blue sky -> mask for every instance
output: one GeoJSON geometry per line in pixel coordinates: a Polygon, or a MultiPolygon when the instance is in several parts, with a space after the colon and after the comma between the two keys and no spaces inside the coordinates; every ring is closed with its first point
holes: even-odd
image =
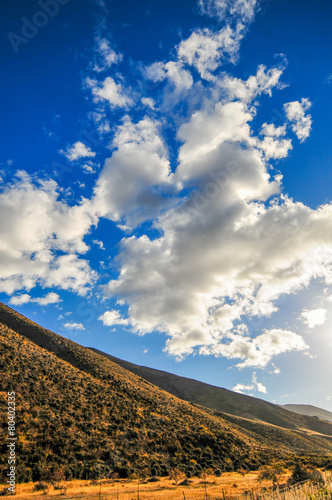
{"type": "Polygon", "coordinates": [[[330,120],[332,108],[331,3],[307,1],[209,0],[156,1],[58,0],[24,2],[16,0],[1,6],[1,48],[3,75],[1,83],[0,299],[42,325],[81,344],[95,347],[126,360],[176,373],[280,403],[309,403],[332,410],[331,374],[332,279],[331,132],[330,120]]]}

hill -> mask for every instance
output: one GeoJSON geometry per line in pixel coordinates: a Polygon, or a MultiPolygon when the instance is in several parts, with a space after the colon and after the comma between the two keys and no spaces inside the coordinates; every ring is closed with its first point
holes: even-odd
{"type": "MultiPolygon", "coordinates": [[[[113,474],[126,477],[136,473],[165,475],[174,467],[180,468],[189,475],[198,474],[204,467],[222,471],[242,468],[254,469],[272,453],[255,439],[243,433],[237,426],[171,395],[92,351],[41,327],[0,303],[0,360],[2,374],[0,399],[2,416],[6,414],[7,400],[7,391],[16,391],[17,457],[17,472],[19,481],[38,480],[62,468],[68,478],[91,478],[113,474]]],[[[2,426],[1,452],[1,471],[4,478],[7,471],[6,421],[2,426]]]]}
{"type": "MultiPolygon", "coordinates": [[[[332,424],[320,421],[305,413],[299,415],[300,411],[295,413],[281,406],[273,404],[263,400],[211,385],[195,380],[154,369],[133,364],[97,350],[90,348],[95,352],[101,354],[119,365],[168,392],[183,400],[215,410],[226,420],[234,422],[248,430],[256,429],[258,434],[263,435],[275,433],[275,429],[279,428],[280,443],[284,442],[285,436],[293,436],[292,441],[300,435],[308,437],[313,436],[325,435],[326,439],[330,441],[332,434],[332,424]],[[281,428],[294,432],[290,433],[281,432],[281,428]],[[266,424],[270,424],[267,428],[266,424]]],[[[303,443],[297,445],[305,449],[307,445],[303,443]]]]}
{"type": "MultiPolygon", "coordinates": [[[[189,476],[200,473],[202,469],[210,469],[217,473],[244,468],[254,470],[262,464],[277,458],[289,458],[291,453],[332,454],[332,444],[328,435],[310,435],[306,432],[284,430],[273,425],[226,414],[186,402],[168,393],[107,358],[43,328],[6,306],[0,303],[0,364],[2,373],[0,399],[1,414],[6,415],[8,391],[16,391],[16,423],[18,440],[16,444],[18,481],[38,480],[62,472],[68,478],[96,478],[115,474],[121,477],[136,475],[167,475],[171,469],[179,468],[189,476]]],[[[7,478],[7,426],[4,418],[1,430],[1,456],[0,467],[2,478],[7,478]]],[[[332,424],[323,423],[331,429],[332,424]]]]}
{"type": "Polygon", "coordinates": [[[319,418],[320,419],[332,423],[332,412],[325,410],[315,406],[310,405],[298,404],[288,404],[284,405],[281,405],[281,407],[286,409],[286,410],[300,414],[319,418]]]}

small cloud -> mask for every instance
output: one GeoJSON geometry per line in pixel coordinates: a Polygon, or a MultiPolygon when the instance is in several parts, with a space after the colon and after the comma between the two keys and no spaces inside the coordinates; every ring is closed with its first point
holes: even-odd
{"type": "Polygon", "coordinates": [[[86,161],[82,166],[82,167],[85,172],[86,173],[90,174],[94,174],[96,171],[94,167],[94,163],[91,161],[86,161]]]}
{"type": "Polygon", "coordinates": [[[281,126],[277,127],[272,123],[270,123],[272,124],[264,123],[261,128],[260,134],[270,137],[283,137],[286,133],[286,125],[281,126]]]}
{"type": "Polygon", "coordinates": [[[88,147],[83,143],[80,141],[75,142],[71,147],[68,147],[66,151],[62,150],[58,151],[64,155],[71,161],[75,161],[81,158],[92,157],[93,157],[97,154],[94,152],[88,147]]]}
{"type": "Polygon", "coordinates": [[[99,246],[100,249],[105,250],[105,248],[103,242],[99,240],[94,239],[92,242],[96,245],[99,246]]]}
{"type": "Polygon", "coordinates": [[[303,310],[301,314],[303,321],[307,324],[309,328],[313,328],[313,327],[322,325],[325,323],[326,319],[327,310],[322,308],[317,308],[319,309],[307,310],[303,310]]]}
{"type": "Polygon", "coordinates": [[[121,317],[121,316],[118,311],[114,310],[110,311],[107,311],[102,315],[98,317],[98,320],[102,321],[105,326],[122,325],[127,325],[129,324],[129,320],[121,317]]]}
{"type": "Polygon", "coordinates": [[[97,59],[93,67],[93,71],[98,72],[98,73],[106,70],[110,68],[114,64],[118,64],[123,58],[122,54],[117,54],[111,47],[110,43],[107,39],[98,37],[96,41],[97,45],[95,51],[97,55],[97,59]]]}
{"type": "Polygon", "coordinates": [[[152,109],[156,108],[155,107],[155,101],[151,98],[142,98],[141,101],[143,105],[152,109]]]}
{"type": "Polygon", "coordinates": [[[259,392],[267,394],[265,393],[267,393],[267,389],[266,388],[262,383],[258,382],[257,381],[256,390],[259,392]]]}
{"type": "Polygon", "coordinates": [[[265,386],[260,382],[257,381],[257,376],[255,372],[252,375],[252,383],[247,385],[239,383],[231,389],[234,391],[243,394],[245,394],[244,390],[245,391],[250,391],[254,390],[262,393],[267,394],[267,390],[265,386]]]}
{"type": "Polygon", "coordinates": [[[21,305],[29,303],[36,303],[42,306],[44,306],[61,302],[59,295],[53,292],[48,293],[45,297],[39,297],[33,298],[28,294],[23,294],[16,296],[12,297],[10,300],[10,304],[17,305],[21,305]]]}
{"type": "Polygon", "coordinates": [[[330,395],[325,398],[328,402],[329,401],[332,399],[332,395],[330,395]]]}
{"type": "Polygon", "coordinates": [[[64,326],[64,328],[71,330],[85,330],[85,329],[82,323],[79,323],[74,322],[70,323],[66,323],[62,326],[64,326]]]}
{"type": "Polygon", "coordinates": [[[45,297],[34,299],[33,302],[35,302],[39,304],[40,305],[45,305],[57,303],[61,301],[59,295],[53,292],[48,293],[45,297]]]}
{"type": "Polygon", "coordinates": [[[116,83],[112,77],[107,77],[103,82],[99,82],[95,79],[87,78],[85,81],[87,87],[90,88],[94,97],[94,102],[107,101],[112,108],[116,107],[120,107],[127,108],[133,104],[133,100],[127,95],[129,89],[124,89],[121,83],[116,83]]]}
{"type": "Polygon", "coordinates": [[[31,298],[30,295],[26,294],[20,294],[22,295],[15,296],[10,299],[9,303],[13,305],[22,305],[31,302],[31,298]]]}
{"type": "Polygon", "coordinates": [[[295,101],[284,104],[284,109],[286,113],[287,118],[292,124],[292,129],[300,141],[303,142],[309,135],[311,130],[312,120],[311,114],[306,115],[306,111],[311,107],[311,103],[308,98],[302,98],[301,102],[295,101]]]}
{"type": "Polygon", "coordinates": [[[237,384],[232,389],[232,390],[241,394],[244,394],[243,390],[244,391],[249,391],[253,389],[253,385],[246,385],[239,383],[237,384]]]}

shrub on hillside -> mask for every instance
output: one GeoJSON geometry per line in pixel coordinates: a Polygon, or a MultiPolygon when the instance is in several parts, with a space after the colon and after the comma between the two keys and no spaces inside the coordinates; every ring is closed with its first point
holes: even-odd
{"type": "Polygon", "coordinates": [[[294,485],[302,482],[309,481],[313,484],[320,486],[324,486],[325,482],[321,473],[318,469],[308,467],[304,465],[300,462],[297,462],[294,467],[291,476],[288,481],[288,485],[294,485]]]}

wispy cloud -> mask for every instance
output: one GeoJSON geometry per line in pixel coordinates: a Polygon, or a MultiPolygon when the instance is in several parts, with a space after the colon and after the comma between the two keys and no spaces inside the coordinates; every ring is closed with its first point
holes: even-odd
{"type": "Polygon", "coordinates": [[[60,153],[65,155],[70,161],[75,161],[82,158],[93,157],[97,156],[95,152],[94,152],[88,147],[83,143],[81,141],[77,141],[76,143],[69,147],[68,147],[66,151],[60,149],[60,153]]]}
{"type": "Polygon", "coordinates": [[[82,323],[70,322],[68,322],[63,325],[65,329],[72,330],[85,330],[85,329],[82,323]]]}
{"type": "Polygon", "coordinates": [[[244,394],[249,391],[249,392],[256,391],[265,394],[267,394],[267,389],[262,383],[257,381],[257,376],[255,372],[252,375],[252,382],[249,384],[237,383],[232,389],[232,390],[241,394],[244,394]]]}
{"type": "Polygon", "coordinates": [[[11,304],[16,305],[21,305],[29,303],[36,303],[42,306],[58,303],[62,301],[57,293],[51,292],[46,295],[47,296],[41,297],[32,297],[28,294],[24,294],[18,295],[11,297],[10,302],[11,304]]]}
{"type": "Polygon", "coordinates": [[[122,83],[116,83],[112,77],[107,77],[104,81],[100,82],[95,79],[87,78],[85,82],[86,86],[91,89],[91,90],[95,103],[106,101],[111,108],[119,107],[123,108],[127,108],[133,105],[133,100],[130,96],[130,90],[123,88],[122,83]]]}
{"type": "Polygon", "coordinates": [[[312,124],[312,118],[310,114],[306,114],[307,110],[312,106],[308,98],[302,98],[301,102],[297,101],[290,102],[285,104],[284,107],[286,114],[287,118],[292,122],[292,128],[293,132],[297,135],[298,139],[302,142],[307,139],[310,133],[312,124]]]}

